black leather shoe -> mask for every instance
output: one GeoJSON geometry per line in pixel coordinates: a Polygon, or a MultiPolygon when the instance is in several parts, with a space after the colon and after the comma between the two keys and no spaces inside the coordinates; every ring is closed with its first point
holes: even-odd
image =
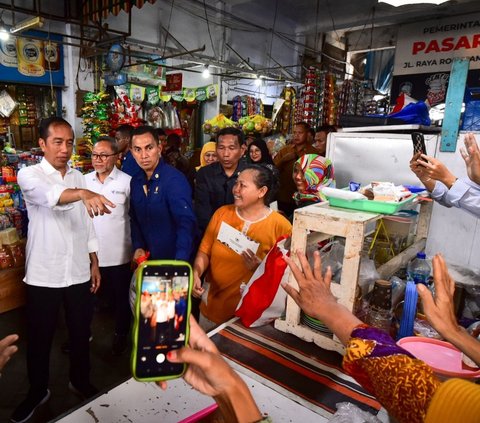
{"type": "Polygon", "coordinates": [[[23,423],[29,420],[33,415],[36,409],[43,404],[47,402],[50,397],[50,390],[47,390],[42,393],[29,393],[26,398],[15,410],[12,416],[10,421],[14,423],[23,423]]]}

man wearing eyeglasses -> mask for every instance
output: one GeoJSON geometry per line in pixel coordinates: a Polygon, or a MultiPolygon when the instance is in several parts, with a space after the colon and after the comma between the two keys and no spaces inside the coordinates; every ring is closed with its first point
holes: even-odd
{"type": "Polygon", "coordinates": [[[86,185],[89,190],[103,195],[111,200],[116,205],[111,214],[100,216],[93,221],[99,244],[98,257],[102,282],[98,295],[100,300],[104,299],[115,307],[115,332],[112,345],[112,355],[121,355],[127,348],[128,333],[130,328],[131,316],[129,301],[129,286],[131,278],[130,262],[132,252],[129,215],[130,185],[131,176],[118,169],[115,165],[117,161],[119,152],[118,145],[115,139],[110,137],[100,137],[94,146],[91,157],[94,171],[85,176],[86,185]]]}

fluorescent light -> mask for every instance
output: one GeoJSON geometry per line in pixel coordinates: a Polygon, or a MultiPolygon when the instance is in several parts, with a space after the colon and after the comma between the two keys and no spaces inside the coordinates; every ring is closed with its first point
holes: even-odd
{"type": "Polygon", "coordinates": [[[379,0],[379,3],[386,3],[396,7],[413,4],[433,4],[438,5],[446,2],[450,0],[379,0]]]}
{"type": "Polygon", "coordinates": [[[202,73],[202,77],[204,78],[208,78],[210,75],[210,73],[208,65],[205,65],[205,67],[202,73]]]}
{"type": "Polygon", "coordinates": [[[8,40],[10,36],[9,32],[4,28],[6,27],[1,27],[0,30],[0,40],[2,41],[6,41],[8,40]]]}
{"type": "Polygon", "coordinates": [[[19,32],[35,27],[42,27],[43,25],[43,18],[38,16],[35,17],[26,19],[20,22],[11,28],[10,29],[10,33],[14,34],[15,33],[19,32]]]}

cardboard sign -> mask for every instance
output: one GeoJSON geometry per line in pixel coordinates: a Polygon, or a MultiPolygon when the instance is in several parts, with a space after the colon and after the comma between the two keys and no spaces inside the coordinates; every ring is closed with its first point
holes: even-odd
{"type": "Polygon", "coordinates": [[[162,86],[162,91],[169,92],[178,92],[182,91],[183,74],[181,73],[175,73],[173,74],[167,74],[166,77],[166,84],[163,88],[162,86]]]}

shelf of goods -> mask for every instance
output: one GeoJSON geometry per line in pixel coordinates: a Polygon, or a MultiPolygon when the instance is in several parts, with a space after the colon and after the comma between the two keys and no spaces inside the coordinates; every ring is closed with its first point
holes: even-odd
{"type": "MultiPolygon", "coordinates": [[[[345,249],[340,282],[331,284],[333,293],[348,310],[353,311],[357,297],[359,293],[358,280],[361,256],[367,231],[378,220],[382,218],[382,214],[330,207],[326,202],[305,207],[295,211],[292,236],[291,251],[306,251],[307,246],[336,236],[345,238],[345,249]]],[[[306,341],[313,342],[324,349],[337,351],[341,353],[345,350],[337,337],[313,329],[301,323],[301,310],[289,296],[287,301],[286,314],[284,319],[275,320],[275,328],[294,335],[306,341]]],[[[420,212],[413,244],[377,269],[381,278],[388,278],[400,268],[408,263],[417,253],[425,248],[432,206],[432,202],[421,202],[420,212]]],[[[293,286],[298,287],[295,279],[291,273],[288,280],[293,286]]],[[[292,258],[297,261],[296,257],[292,258]]]]}

